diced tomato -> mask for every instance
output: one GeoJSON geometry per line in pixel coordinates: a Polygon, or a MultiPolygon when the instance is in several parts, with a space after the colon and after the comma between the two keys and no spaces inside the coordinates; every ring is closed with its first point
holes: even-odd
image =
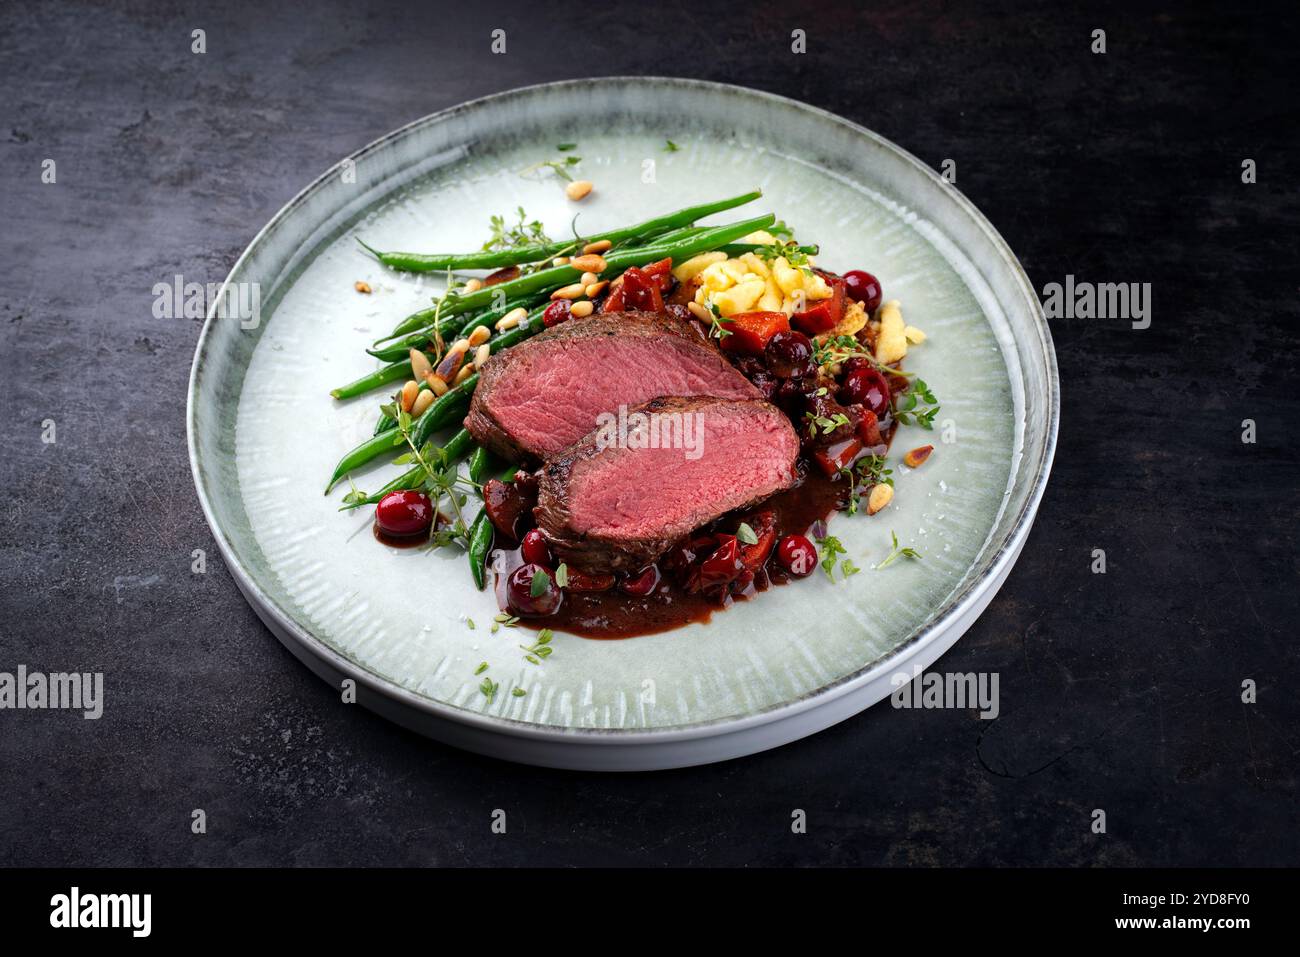
{"type": "Polygon", "coordinates": [[[783,312],[751,312],[738,314],[721,323],[722,327],[731,334],[722,337],[721,346],[725,351],[747,355],[762,355],[767,342],[777,333],[790,331],[790,320],[783,312]]]}
{"type": "Polygon", "coordinates": [[[793,316],[791,321],[796,329],[810,336],[815,336],[826,332],[837,326],[843,317],[845,298],[845,282],[838,277],[823,276],[833,292],[829,298],[817,301],[808,309],[793,316]]]}
{"type": "Polygon", "coordinates": [[[860,438],[854,436],[832,445],[814,450],[812,456],[814,460],[828,478],[833,478],[842,469],[851,465],[865,451],[866,447],[860,438]]]}

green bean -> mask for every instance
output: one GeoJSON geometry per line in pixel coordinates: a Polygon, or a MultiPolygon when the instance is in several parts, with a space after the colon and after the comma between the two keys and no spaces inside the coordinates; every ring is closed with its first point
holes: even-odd
{"type": "MultiPolygon", "coordinates": [[[[350,399],[392,382],[410,379],[413,374],[411,364],[408,358],[403,361],[396,361],[343,386],[331,390],[330,395],[336,399],[350,399]]],[[[402,353],[403,357],[409,355],[409,351],[402,353]]]]}
{"type": "MultiPolygon", "coordinates": [[[[380,262],[400,271],[416,272],[439,271],[451,269],[498,268],[516,264],[537,262],[551,257],[576,245],[576,240],[531,245],[504,250],[458,254],[426,254],[377,251],[362,243],[380,262]]],[[[730,199],[689,207],[636,224],[586,237],[584,243],[606,240],[616,243],[649,233],[683,226],[703,217],[749,203],[761,196],[761,191],[756,190],[730,199]]]]}
{"type": "MultiPolygon", "coordinates": [[[[631,266],[641,266],[666,258],[685,259],[698,253],[713,249],[772,224],[776,220],[772,213],[735,223],[703,230],[695,235],[680,241],[612,252],[604,256],[608,268],[601,275],[615,276],[631,266]]],[[[501,284],[458,297],[452,305],[444,308],[444,316],[449,308],[457,314],[484,306],[497,289],[518,296],[551,291],[576,282],[582,274],[576,267],[565,265],[535,272],[501,284]]]]}
{"type": "MultiPolygon", "coordinates": [[[[452,313],[445,308],[436,325],[430,315],[427,320],[423,319],[425,311],[415,313],[405,319],[391,334],[376,341],[368,352],[376,357],[392,359],[399,359],[410,348],[420,348],[434,337],[435,327],[444,339],[451,339],[464,334],[471,323],[481,324],[492,323],[517,307],[531,307],[539,297],[533,295],[504,301],[502,305],[485,310],[473,317],[463,317],[461,313],[452,313]],[[408,325],[413,319],[421,318],[417,325],[408,325]],[[399,336],[404,337],[393,342],[399,336]]],[[[455,301],[453,296],[448,302],[455,301]]]]}
{"type": "Polygon", "coordinates": [[[415,421],[411,429],[411,440],[416,448],[422,448],[431,438],[433,434],[463,416],[468,407],[470,398],[478,380],[478,374],[475,373],[434,401],[430,407],[420,418],[415,421]]]}
{"type": "MultiPolygon", "coordinates": [[[[493,527],[485,506],[472,524],[468,536],[468,557],[474,582],[479,590],[484,590],[486,583],[486,563],[493,539],[493,527]]],[[[517,467],[511,467],[501,477],[502,481],[510,481],[517,471],[517,467]]]]}
{"type": "Polygon", "coordinates": [[[326,495],[342,477],[387,451],[394,449],[403,444],[404,440],[395,425],[393,428],[374,436],[362,443],[342,457],[328,483],[325,491],[326,495]]]}
{"type": "Polygon", "coordinates": [[[386,413],[381,413],[378,420],[373,430],[372,434],[377,435],[392,428],[397,423],[386,413]]]}
{"type": "Polygon", "coordinates": [[[470,481],[477,485],[481,485],[487,472],[491,468],[492,462],[491,453],[485,448],[479,445],[471,454],[469,462],[469,475],[470,481]]]}
{"type": "MultiPolygon", "coordinates": [[[[379,490],[360,501],[344,505],[340,510],[350,510],[364,505],[377,504],[384,496],[393,491],[419,488],[427,477],[423,465],[416,465],[385,485],[379,490]]],[[[460,460],[474,445],[473,439],[467,430],[462,429],[447,442],[438,453],[441,459],[449,465],[460,460]]]]}
{"type": "MultiPolygon", "coordinates": [[[[682,260],[733,241],[772,224],[776,220],[772,213],[731,224],[703,229],[694,235],[680,240],[612,251],[604,255],[607,268],[601,275],[614,277],[630,266],[642,266],[664,258],[682,260]]],[[[541,270],[467,294],[444,297],[443,318],[478,309],[490,303],[498,291],[513,297],[548,293],[576,282],[583,273],[575,267],[567,265],[541,270]]],[[[405,320],[394,330],[393,337],[414,329],[405,320]]]]}
{"type": "Polygon", "coordinates": [[[477,588],[481,591],[486,587],[486,564],[493,538],[493,527],[485,507],[469,528],[467,556],[470,564],[472,576],[477,588]]]}
{"type": "Polygon", "coordinates": [[[473,437],[468,430],[462,428],[445,443],[439,453],[444,465],[453,464],[477,449],[473,437]]]}

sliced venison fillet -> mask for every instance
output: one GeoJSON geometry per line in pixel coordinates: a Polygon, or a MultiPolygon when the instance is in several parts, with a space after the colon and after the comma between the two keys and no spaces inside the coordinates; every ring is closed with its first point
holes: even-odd
{"type": "Polygon", "coordinates": [[[665,313],[626,312],[604,314],[566,322],[493,356],[482,366],[465,425],[477,442],[510,461],[530,464],[545,461],[596,428],[598,416],[624,405],[630,408],[657,397],[702,395],[733,399],[758,398],[758,390],[689,324],[665,313]]]}
{"type": "Polygon", "coordinates": [[[628,435],[624,446],[610,444],[608,432],[594,431],[542,468],[534,517],[556,560],[590,571],[634,571],[656,560],[677,540],[728,512],[749,506],[794,485],[799,440],[789,420],[778,408],[763,400],[732,400],[704,397],[656,399],[628,413],[628,435]],[[679,434],[688,441],[674,443],[663,438],[672,421],[681,422],[679,434]],[[658,434],[660,447],[638,448],[658,434]]]}

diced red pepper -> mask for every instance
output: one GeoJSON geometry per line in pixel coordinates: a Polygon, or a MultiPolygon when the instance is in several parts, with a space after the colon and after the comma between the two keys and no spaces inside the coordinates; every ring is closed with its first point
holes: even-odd
{"type": "Polygon", "coordinates": [[[856,430],[857,437],[868,447],[872,447],[882,444],[883,440],[879,429],[877,416],[871,410],[860,406],[861,412],[861,418],[856,430]]]}
{"type": "Polygon", "coordinates": [[[722,337],[721,346],[725,351],[747,355],[761,355],[767,343],[777,332],[790,332],[790,320],[783,312],[750,312],[735,315],[721,322],[722,328],[731,334],[722,337]]]}
{"type": "Polygon", "coordinates": [[[843,317],[845,298],[845,282],[837,277],[824,277],[833,292],[829,298],[817,301],[808,309],[793,316],[791,321],[795,328],[811,337],[827,332],[837,326],[843,317]]]}
{"type": "Polygon", "coordinates": [[[740,560],[748,574],[755,575],[764,566],[776,542],[776,517],[773,510],[766,509],[746,517],[746,521],[754,532],[757,539],[757,544],[743,544],[740,550],[740,560]]]}
{"type": "Polygon", "coordinates": [[[814,450],[812,454],[813,459],[828,478],[834,478],[840,470],[853,464],[865,451],[866,447],[860,438],[854,436],[832,445],[814,450]]]}
{"type": "MultiPolygon", "coordinates": [[[[638,310],[659,312],[663,310],[663,301],[659,277],[637,267],[629,267],[612,288],[600,311],[605,312],[634,311],[638,310]]],[[[671,265],[671,260],[662,260],[665,262],[671,265]]],[[[648,268],[660,265],[657,263],[648,268]]],[[[669,279],[672,273],[668,272],[669,279]]]]}
{"type": "Polygon", "coordinates": [[[614,575],[607,573],[587,573],[571,568],[566,568],[567,578],[564,586],[565,590],[573,592],[601,592],[610,590],[616,584],[614,575]]]}
{"type": "Polygon", "coordinates": [[[672,287],[674,280],[672,273],[672,259],[668,257],[640,268],[646,276],[655,279],[661,294],[666,294],[672,287]]]}
{"type": "Polygon", "coordinates": [[[692,568],[687,584],[687,591],[697,593],[719,585],[728,585],[746,570],[740,558],[740,547],[738,539],[733,535],[721,534],[717,537],[722,544],[699,565],[692,568]]]}

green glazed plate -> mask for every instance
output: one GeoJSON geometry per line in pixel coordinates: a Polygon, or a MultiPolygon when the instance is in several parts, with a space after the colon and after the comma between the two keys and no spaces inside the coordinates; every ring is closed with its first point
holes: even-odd
{"type": "MultiPolygon", "coordinates": [[[[256,236],[226,279],[230,290],[260,291],[257,317],[208,317],[194,360],[188,403],[189,447],[199,496],[226,561],[247,598],[272,631],[307,665],[338,688],[351,679],[359,703],[441,741],[512,760],[567,768],[633,770],[702,764],[785,744],[855,714],[889,695],[895,676],[928,666],[956,641],[997,592],[1025,540],[1050,469],[1060,406],[1054,352],[1036,297],[1014,255],[971,203],[908,153],[864,128],[792,100],[732,86],[662,78],[623,78],[550,84],[503,93],[426,117],[364,148],[305,188],[256,236]],[[387,549],[370,535],[371,510],[339,513],[341,490],[323,498],[319,491],[340,455],[371,433],[378,400],[333,401],[328,390],[376,367],[362,349],[408,313],[428,305],[439,281],[387,272],[362,251],[358,237],[379,248],[440,251],[477,248],[487,236],[489,216],[522,208],[562,236],[576,212],[586,233],[753,188],[762,187],[763,199],[715,221],[772,212],[823,249],[818,262],[832,269],[868,268],[929,340],[910,351],[906,367],[925,378],[943,403],[933,433],[904,427],[894,440],[895,501],[877,516],[837,516],[830,525],[862,572],[834,584],[821,575],[738,604],[705,623],[625,641],[595,641],[557,633],[551,656],[537,666],[524,659],[530,631],[489,628],[497,609],[491,594],[474,590],[462,552],[387,549]],[[559,157],[560,143],[576,143],[580,175],[596,183],[591,197],[574,205],[553,176],[519,174],[531,164],[559,157]],[[891,531],[924,557],[873,570],[890,549],[891,531]],[[937,449],[925,466],[912,472],[897,461],[903,451],[928,442],[937,449]],[[485,676],[500,689],[491,700],[479,690],[485,676]],[[373,287],[369,297],[353,290],[358,279],[373,287]]],[[[371,491],[399,470],[383,464],[354,478],[371,491]]]]}

